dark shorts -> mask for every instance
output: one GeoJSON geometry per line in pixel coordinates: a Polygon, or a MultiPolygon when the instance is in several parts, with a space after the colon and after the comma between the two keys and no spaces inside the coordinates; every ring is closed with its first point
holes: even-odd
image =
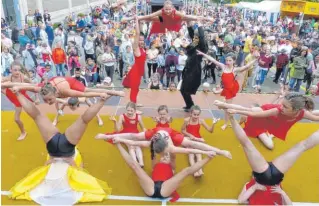
{"type": "Polygon", "coordinates": [[[284,177],[284,174],[277,169],[275,165],[272,165],[274,164],[270,162],[267,170],[261,173],[253,172],[253,175],[255,179],[259,184],[273,186],[273,185],[277,185],[281,183],[284,177]]]}
{"type": "Polygon", "coordinates": [[[75,153],[75,145],[71,144],[67,139],[65,135],[65,134],[58,133],[54,135],[46,145],[49,155],[53,157],[72,157],[75,153]]]}
{"type": "Polygon", "coordinates": [[[158,181],[154,182],[154,194],[151,196],[149,197],[154,198],[158,198],[162,199],[166,198],[162,196],[161,193],[162,183],[163,185],[164,181],[158,181]]]}

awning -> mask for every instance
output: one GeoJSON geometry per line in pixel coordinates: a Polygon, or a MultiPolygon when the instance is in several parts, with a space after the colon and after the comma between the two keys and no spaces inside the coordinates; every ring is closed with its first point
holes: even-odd
{"type": "Polygon", "coordinates": [[[306,2],[305,9],[304,8],[304,13],[305,15],[318,16],[319,18],[319,3],[311,2],[306,2]]]}

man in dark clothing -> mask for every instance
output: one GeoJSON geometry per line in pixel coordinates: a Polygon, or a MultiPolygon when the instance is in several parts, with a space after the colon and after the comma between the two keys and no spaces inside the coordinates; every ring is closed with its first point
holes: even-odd
{"type": "Polygon", "coordinates": [[[199,50],[205,53],[208,51],[208,46],[205,40],[204,31],[202,27],[198,27],[198,33],[196,35],[192,25],[188,25],[188,31],[189,35],[192,40],[192,43],[186,47],[186,51],[188,58],[185,65],[184,69],[182,73],[182,78],[181,93],[184,99],[186,105],[187,106],[183,108],[187,113],[194,104],[191,95],[195,95],[197,91],[201,84],[201,77],[202,67],[201,69],[202,56],[198,55],[196,50],[199,50]]]}
{"type": "Polygon", "coordinates": [[[43,16],[45,24],[48,24],[48,22],[51,22],[51,15],[49,14],[47,8],[44,12],[43,16]]]}
{"type": "Polygon", "coordinates": [[[75,75],[73,76],[71,76],[80,82],[86,87],[88,86],[87,82],[85,78],[85,76],[84,78],[81,74],[81,68],[75,68],[75,75]]]}

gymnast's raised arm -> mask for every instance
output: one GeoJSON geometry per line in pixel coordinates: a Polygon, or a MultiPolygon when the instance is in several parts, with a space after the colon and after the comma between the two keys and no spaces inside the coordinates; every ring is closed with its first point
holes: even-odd
{"type": "Polygon", "coordinates": [[[230,109],[226,110],[231,114],[240,114],[242,115],[254,117],[261,118],[269,117],[278,115],[279,112],[277,108],[272,108],[274,109],[259,111],[246,111],[230,109]]]}
{"type": "Polygon", "coordinates": [[[42,88],[36,85],[37,84],[24,83],[8,82],[4,82],[6,83],[2,83],[1,88],[12,88],[12,90],[17,92],[21,90],[31,91],[32,92],[39,93],[41,89],[42,88]]]}

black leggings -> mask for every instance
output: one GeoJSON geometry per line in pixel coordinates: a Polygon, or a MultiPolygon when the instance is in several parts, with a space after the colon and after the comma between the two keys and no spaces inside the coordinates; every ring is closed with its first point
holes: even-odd
{"type": "Polygon", "coordinates": [[[57,133],[47,142],[46,147],[49,154],[54,157],[70,157],[74,155],[75,153],[75,145],[71,144],[67,139],[65,135],[66,134],[57,133]]]}
{"type": "Polygon", "coordinates": [[[158,65],[157,63],[147,63],[148,69],[148,74],[150,79],[151,77],[152,72],[155,73],[156,73],[156,72],[158,65]]]}
{"type": "Polygon", "coordinates": [[[284,174],[277,169],[275,165],[274,166],[272,162],[269,162],[269,166],[266,171],[265,171],[261,173],[253,172],[253,175],[255,179],[259,184],[273,186],[273,185],[277,185],[281,183],[284,177],[284,174]]]}

